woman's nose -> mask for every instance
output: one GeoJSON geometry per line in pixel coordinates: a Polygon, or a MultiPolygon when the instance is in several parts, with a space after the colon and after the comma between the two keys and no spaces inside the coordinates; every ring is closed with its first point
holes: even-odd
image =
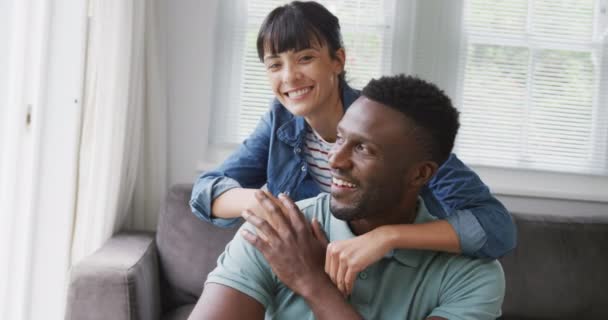
{"type": "Polygon", "coordinates": [[[297,66],[293,65],[294,64],[287,63],[283,69],[282,76],[282,81],[285,83],[290,83],[298,79],[300,75],[300,71],[298,70],[297,66]]]}

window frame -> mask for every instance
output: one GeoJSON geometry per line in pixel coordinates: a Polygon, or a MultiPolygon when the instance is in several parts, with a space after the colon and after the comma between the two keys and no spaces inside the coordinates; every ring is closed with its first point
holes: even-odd
{"type": "MultiPolygon", "coordinates": [[[[491,189],[493,193],[501,195],[526,197],[608,202],[608,175],[597,175],[526,168],[503,167],[477,164],[470,164],[471,167],[491,189]]],[[[550,42],[542,43],[538,46],[528,46],[527,39],[508,40],[479,36],[474,36],[473,42],[465,33],[464,26],[465,0],[463,4],[461,14],[463,25],[460,31],[460,42],[458,63],[459,67],[458,81],[455,85],[456,89],[453,99],[459,107],[463,100],[464,72],[467,51],[469,43],[518,46],[531,49],[530,56],[535,50],[552,49],[563,49],[550,42]]],[[[608,60],[608,51],[598,48],[598,44],[592,44],[587,46],[579,44],[579,49],[586,49],[591,52],[599,52],[602,56],[598,85],[606,87],[608,81],[606,73],[608,60]]],[[[593,112],[602,111],[600,106],[607,103],[608,91],[598,93],[594,100],[593,112]]],[[[608,126],[593,128],[593,135],[602,135],[608,139],[608,126]]],[[[608,39],[605,38],[603,47],[608,50],[608,39]]],[[[592,125],[596,126],[599,119],[594,116],[592,125]]],[[[604,166],[608,167],[608,158],[604,157],[605,161],[604,166]]],[[[597,152],[606,154],[606,150],[597,152]]],[[[594,23],[599,23],[599,18],[594,23]]]]}

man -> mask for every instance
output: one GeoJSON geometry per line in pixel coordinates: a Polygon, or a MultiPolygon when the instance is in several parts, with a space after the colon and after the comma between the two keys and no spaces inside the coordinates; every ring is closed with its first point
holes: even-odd
{"type": "Polygon", "coordinates": [[[333,180],[330,195],[324,194],[295,204],[284,195],[277,199],[260,191],[256,196],[271,222],[247,212],[242,215],[247,221],[218,260],[218,267],[209,275],[204,292],[190,319],[313,319],[492,319],[499,316],[504,293],[504,276],[499,263],[495,261],[474,260],[461,256],[430,251],[396,250],[359,274],[350,295],[345,297],[342,283],[333,284],[332,279],[350,278],[339,264],[331,262],[324,266],[326,240],[324,234],[332,241],[344,240],[390,224],[424,223],[433,219],[418,196],[421,189],[450,155],[458,127],[458,114],[442,91],[433,85],[418,79],[401,75],[373,80],[363,89],[362,96],[349,107],[338,127],[338,138],[329,157],[333,180]]]}

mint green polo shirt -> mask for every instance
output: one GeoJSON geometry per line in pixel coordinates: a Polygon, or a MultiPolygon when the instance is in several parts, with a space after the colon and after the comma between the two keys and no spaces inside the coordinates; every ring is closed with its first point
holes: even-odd
{"type": "MultiPolygon", "coordinates": [[[[463,256],[430,251],[412,250],[396,250],[359,274],[348,302],[366,319],[422,319],[432,316],[437,316],[449,319],[494,319],[500,316],[505,289],[504,274],[499,262],[468,258],[463,256]]],[[[255,299],[266,308],[266,319],[314,319],[314,315],[305,300],[286,287],[275,275],[261,253],[244,239],[238,232],[218,259],[218,265],[208,276],[207,283],[218,283],[235,289],[255,299]]],[[[316,197],[298,202],[299,207],[310,221],[315,216],[322,225],[330,241],[349,239],[355,237],[346,222],[333,217],[330,211],[330,195],[322,193],[316,197]]],[[[425,207],[423,202],[419,200],[419,207],[415,223],[422,223],[434,220],[425,207]]],[[[242,227],[255,232],[255,228],[246,222],[242,227]]]]}

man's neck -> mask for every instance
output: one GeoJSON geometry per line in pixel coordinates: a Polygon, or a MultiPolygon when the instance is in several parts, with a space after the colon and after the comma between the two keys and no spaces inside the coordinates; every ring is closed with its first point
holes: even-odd
{"type": "Polygon", "coordinates": [[[416,193],[416,196],[410,197],[405,197],[403,202],[391,209],[387,210],[384,212],[377,212],[369,218],[354,220],[348,222],[351,231],[356,235],[361,235],[381,226],[385,225],[406,224],[412,224],[416,219],[418,211],[418,198],[416,193]]]}

